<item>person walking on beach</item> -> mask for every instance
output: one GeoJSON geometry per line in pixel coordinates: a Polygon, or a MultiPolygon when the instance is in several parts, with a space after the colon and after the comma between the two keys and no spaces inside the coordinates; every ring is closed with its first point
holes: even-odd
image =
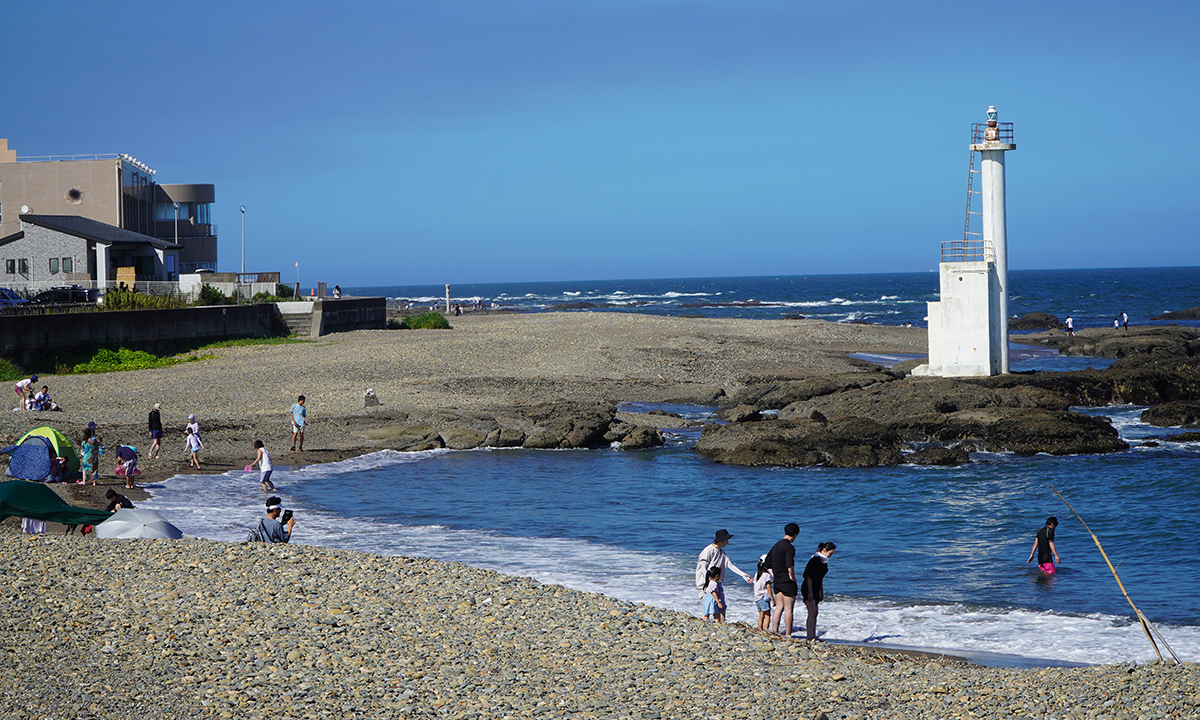
{"type": "Polygon", "coordinates": [[[163,428],[160,415],[161,403],[155,403],[150,412],[148,418],[148,428],[151,440],[151,445],[148,451],[148,457],[152,459],[156,457],[161,448],[161,439],[163,435],[163,428]]]}
{"type": "Polygon", "coordinates": [[[31,377],[17,381],[14,386],[15,393],[17,394],[19,401],[16,410],[27,410],[26,392],[34,382],[38,380],[38,375],[32,375],[31,377]]]}
{"type": "Polygon", "coordinates": [[[1065,321],[1066,329],[1069,335],[1073,337],[1075,336],[1075,332],[1073,318],[1070,316],[1068,316],[1065,321]]]}
{"type": "Polygon", "coordinates": [[[733,536],[724,529],[720,529],[715,534],[714,541],[703,549],[698,558],[695,574],[695,583],[698,590],[703,594],[708,583],[708,574],[711,568],[717,567],[720,571],[719,580],[724,581],[725,571],[727,567],[743,577],[747,583],[753,582],[750,576],[742,571],[728,558],[723,549],[733,536]]]}
{"type": "Polygon", "coordinates": [[[198,453],[203,446],[198,435],[195,434],[189,426],[186,430],[186,435],[185,440],[186,444],[185,449],[190,454],[189,461],[190,466],[200,470],[200,463],[198,457],[198,453]]]}
{"type": "Polygon", "coordinates": [[[816,628],[819,602],[823,601],[823,579],[828,570],[828,559],[836,549],[836,545],[832,542],[822,542],[808,562],[803,573],[803,581],[801,585],[801,594],[808,611],[806,626],[806,639],[810,641],[817,640],[816,628]]]}
{"type": "Polygon", "coordinates": [[[715,566],[708,569],[704,588],[703,609],[705,619],[712,619],[718,622],[724,622],[726,611],[726,605],[723,586],[720,581],[721,569],[715,566]]]}
{"type": "Polygon", "coordinates": [[[276,488],[273,484],[270,479],[273,469],[269,452],[265,448],[263,441],[259,440],[255,440],[253,444],[257,454],[253,464],[257,464],[261,473],[260,482],[264,491],[274,491],[276,488]]]}
{"type": "Polygon", "coordinates": [[[771,633],[779,632],[780,620],[784,620],[784,634],[790,637],[793,630],[793,622],[794,604],[798,589],[794,566],[795,552],[793,544],[799,532],[799,526],[795,523],[788,523],[784,529],[784,537],[777,542],[768,553],[768,563],[772,572],[775,601],[771,622],[771,633]]]}
{"type": "Polygon", "coordinates": [[[93,429],[89,428],[84,431],[83,441],[81,445],[81,459],[82,479],[78,484],[86,484],[90,476],[93,486],[97,484],[100,448],[98,439],[93,429]]]}
{"type": "Polygon", "coordinates": [[[188,414],[187,420],[186,429],[191,431],[198,439],[200,436],[200,430],[195,414],[188,414]]]}
{"type": "Polygon", "coordinates": [[[292,406],[290,411],[293,433],[291,451],[303,451],[304,434],[307,423],[307,412],[305,404],[306,400],[304,395],[300,395],[296,403],[292,406]],[[297,448],[297,440],[299,443],[299,448],[297,448]]]}
{"type": "Polygon", "coordinates": [[[1127,313],[1123,311],[1120,316],[1121,321],[1123,328],[1127,335],[1128,331],[1128,317],[1127,313]]]}
{"type": "Polygon", "coordinates": [[[1056,573],[1056,564],[1062,564],[1055,545],[1055,532],[1058,522],[1054,515],[1047,518],[1045,526],[1038,531],[1027,562],[1031,562],[1036,552],[1039,571],[1047,575],[1052,575],[1056,573]]]}
{"type": "Polygon", "coordinates": [[[1114,319],[1114,333],[1118,333],[1119,335],[1120,329],[1120,319],[1119,317],[1114,319]]]}
{"type": "Polygon", "coordinates": [[[753,588],[755,601],[758,612],[758,630],[767,632],[774,603],[772,587],[772,577],[768,561],[768,555],[764,553],[759,559],[753,588]]]}

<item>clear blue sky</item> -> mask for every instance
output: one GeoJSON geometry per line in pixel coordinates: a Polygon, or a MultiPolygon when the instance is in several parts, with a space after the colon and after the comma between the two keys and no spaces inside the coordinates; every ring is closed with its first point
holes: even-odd
{"type": "Polygon", "coordinates": [[[278,270],[345,286],[657,277],[920,271],[936,268],[940,241],[962,236],[970,123],[982,121],[989,103],[1015,125],[1018,150],[1008,157],[1010,265],[1013,269],[1200,264],[1200,179],[1191,148],[1200,111],[1200,2],[657,2],[649,1],[174,3],[114,2],[9,3],[3,12],[4,40],[0,48],[0,132],[21,155],[127,152],[157,168],[159,182],[214,182],[222,270],[238,268],[240,204],[246,205],[247,270],[278,270]]]}

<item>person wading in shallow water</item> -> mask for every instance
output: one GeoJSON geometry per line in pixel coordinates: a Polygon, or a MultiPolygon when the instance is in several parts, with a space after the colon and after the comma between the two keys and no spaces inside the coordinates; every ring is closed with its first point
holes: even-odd
{"type": "Polygon", "coordinates": [[[1047,518],[1045,526],[1038,531],[1037,535],[1027,562],[1031,562],[1036,552],[1038,559],[1038,567],[1041,572],[1048,575],[1056,574],[1056,564],[1062,564],[1055,545],[1055,529],[1058,524],[1057,518],[1052,516],[1047,518]]]}
{"type": "Polygon", "coordinates": [[[732,537],[724,528],[717,531],[713,542],[704,548],[699,556],[695,573],[695,585],[702,595],[709,580],[708,575],[709,569],[715,567],[720,569],[719,581],[723,583],[726,568],[730,569],[743,577],[747,583],[753,582],[749,575],[741,570],[728,558],[723,549],[732,537]]]}
{"type": "Polygon", "coordinates": [[[780,620],[784,621],[782,634],[790,637],[793,629],[793,616],[795,599],[798,593],[798,587],[794,567],[795,551],[793,543],[799,532],[797,523],[789,523],[784,527],[785,535],[772,548],[768,554],[768,562],[771,568],[776,602],[772,613],[771,626],[771,633],[779,632],[780,620]]]}
{"type": "Polygon", "coordinates": [[[806,639],[810,641],[817,640],[816,627],[819,603],[823,600],[823,579],[828,571],[828,559],[836,549],[836,545],[832,542],[822,542],[808,562],[803,572],[803,578],[800,588],[800,592],[808,611],[806,626],[806,639]]]}

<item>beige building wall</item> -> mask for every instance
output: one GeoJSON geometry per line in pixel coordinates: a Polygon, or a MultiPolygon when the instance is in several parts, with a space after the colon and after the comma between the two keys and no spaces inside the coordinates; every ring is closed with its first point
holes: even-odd
{"type": "Polygon", "coordinates": [[[20,230],[19,214],[22,206],[29,206],[31,214],[81,216],[115,226],[121,226],[121,211],[120,160],[114,159],[61,162],[5,162],[0,156],[0,238],[20,230]]]}

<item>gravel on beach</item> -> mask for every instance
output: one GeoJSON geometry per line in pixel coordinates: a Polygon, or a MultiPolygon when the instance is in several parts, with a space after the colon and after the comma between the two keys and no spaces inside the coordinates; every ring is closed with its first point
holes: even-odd
{"type": "Polygon", "coordinates": [[[1113,718],[1194,718],[1200,710],[1200,665],[1144,665],[1032,670],[982,668],[951,660],[784,639],[748,629],[452,563],[290,545],[150,540],[105,541],[69,536],[28,537],[0,531],[0,673],[3,683],[0,718],[278,718],[374,717],[515,718],[1113,718]]]}

